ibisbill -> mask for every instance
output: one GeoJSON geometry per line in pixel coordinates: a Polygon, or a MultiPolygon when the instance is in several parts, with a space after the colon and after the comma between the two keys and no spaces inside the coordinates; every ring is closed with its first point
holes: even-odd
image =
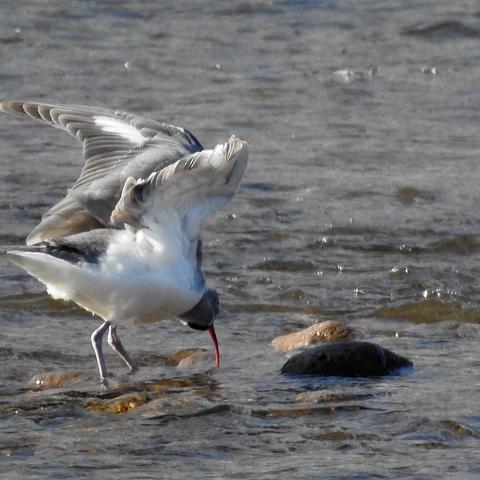
{"type": "Polygon", "coordinates": [[[131,372],[137,369],[135,362],[123,346],[115,325],[130,321],[149,319],[177,318],[193,329],[209,331],[214,345],[217,367],[220,363],[220,355],[213,322],[219,311],[219,298],[216,291],[207,287],[202,268],[201,226],[204,219],[216,211],[233,197],[246,169],[248,157],[247,143],[234,136],[212,149],[204,149],[197,139],[186,129],[147,119],[129,113],[87,106],[51,105],[19,101],[0,102],[0,111],[17,114],[63,130],[82,142],[84,164],[80,176],[62,199],[44,214],[41,221],[27,237],[25,246],[1,246],[0,257],[22,268],[45,285],[52,298],[71,301],[104,320],[91,337],[101,380],[106,381],[107,371],[102,350],[102,338],[107,333],[108,343],[123,360],[131,372]]]}

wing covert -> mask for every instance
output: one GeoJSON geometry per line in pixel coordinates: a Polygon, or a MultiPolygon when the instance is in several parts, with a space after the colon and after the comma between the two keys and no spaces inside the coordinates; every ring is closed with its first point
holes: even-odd
{"type": "Polygon", "coordinates": [[[216,146],[213,150],[207,150],[187,155],[159,171],[153,173],[146,179],[137,179],[130,177],[125,183],[121,197],[110,217],[112,224],[119,227],[125,223],[136,227],[140,225],[160,225],[172,217],[171,211],[174,210],[181,220],[183,226],[191,238],[197,238],[202,220],[229,201],[236,192],[247,165],[248,155],[247,144],[233,136],[225,144],[216,146]]]}

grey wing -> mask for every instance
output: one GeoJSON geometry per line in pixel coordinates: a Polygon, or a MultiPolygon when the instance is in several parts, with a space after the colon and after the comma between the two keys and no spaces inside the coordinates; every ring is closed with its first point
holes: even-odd
{"type": "Polygon", "coordinates": [[[46,254],[63,260],[73,264],[85,263],[94,264],[98,263],[107,250],[110,238],[115,232],[111,229],[102,228],[69,236],[63,238],[53,239],[42,241],[34,245],[22,246],[0,246],[0,254],[7,254],[17,252],[33,252],[46,254]]]}
{"type": "Polygon", "coordinates": [[[248,158],[248,145],[237,137],[233,136],[224,144],[219,144],[213,149],[185,156],[157,172],[153,172],[147,179],[136,179],[132,177],[126,180],[121,197],[111,215],[112,224],[119,226],[125,224],[136,226],[164,225],[165,229],[171,228],[172,218],[180,219],[184,233],[193,240],[198,238],[203,220],[230,200],[236,192],[247,166],[248,158]],[[177,215],[171,215],[172,209],[177,215]]]}
{"type": "Polygon", "coordinates": [[[40,224],[27,236],[27,244],[33,244],[46,239],[65,236],[102,227],[111,227],[110,216],[120,197],[125,180],[129,177],[144,178],[185,156],[203,150],[202,146],[190,132],[181,128],[147,119],[129,113],[85,106],[51,105],[19,101],[8,101],[0,103],[0,111],[18,114],[64,130],[83,143],[84,165],[80,176],[64,198],[45,213],[40,224]]]}

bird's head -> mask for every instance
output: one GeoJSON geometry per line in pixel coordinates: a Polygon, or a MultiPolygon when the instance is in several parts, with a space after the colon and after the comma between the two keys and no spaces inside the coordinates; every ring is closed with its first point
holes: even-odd
{"type": "Polygon", "coordinates": [[[214,326],[214,320],[219,312],[219,300],[218,293],[212,289],[208,289],[196,306],[187,312],[179,316],[179,319],[188,326],[193,329],[203,331],[207,330],[210,335],[214,345],[216,360],[216,366],[219,367],[220,363],[220,356],[217,338],[214,326]]]}

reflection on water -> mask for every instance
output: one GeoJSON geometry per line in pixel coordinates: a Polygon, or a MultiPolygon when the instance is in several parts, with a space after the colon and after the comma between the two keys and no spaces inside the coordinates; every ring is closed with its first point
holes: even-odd
{"type": "MultiPolygon", "coordinates": [[[[1,97],[99,105],[131,111],[190,128],[207,147],[236,134],[248,141],[252,159],[235,201],[207,223],[204,242],[205,264],[209,285],[221,292],[221,315],[216,324],[224,364],[214,369],[208,336],[183,328],[177,321],[118,325],[123,340],[142,368],[130,376],[115,356],[107,353],[113,375],[106,390],[99,384],[89,336],[100,322],[72,305],[51,300],[37,283],[10,265],[1,265],[0,335],[0,476],[10,479],[51,478],[286,478],[479,478],[478,443],[480,432],[478,409],[480,315],[478,178],[480,173],[478,133],[479,9],[472,2],[370,3],[354,5],[339,2],[243,1],[226,4],[208,1],[163,4],[147,1],[72,4],[27,1],[18,6],[0,5],[1,97]],[[408,375],[375,379],[285,378],[278,372],[290,354],[273,351],[272,338],[328,319],[342,321],[365,337],[411,359],[417,368],[408,375]]],[[[79,174],[82,150],[64,134],[4,116],[0,117],[1,162],[0,186],[1,244],[21,243],[48,206],[54,203],[79,174]]]]}

